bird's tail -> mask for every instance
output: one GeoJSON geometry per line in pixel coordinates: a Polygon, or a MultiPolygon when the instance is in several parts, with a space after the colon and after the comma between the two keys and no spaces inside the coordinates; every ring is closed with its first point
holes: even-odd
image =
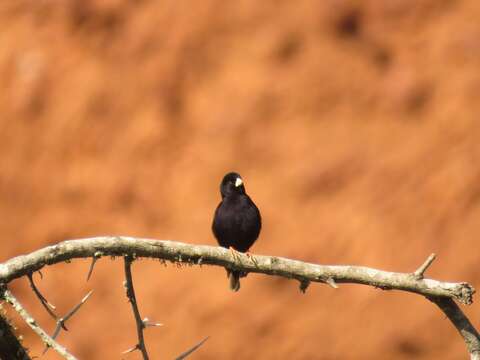
{"type": "Polygon", "coordinates": [[[231,270],[227,270],[227,275],[229,279],[230,289],[235,292],[237,292],[240,288],[240,281],[241,273],[238,271],[231,270]]]}

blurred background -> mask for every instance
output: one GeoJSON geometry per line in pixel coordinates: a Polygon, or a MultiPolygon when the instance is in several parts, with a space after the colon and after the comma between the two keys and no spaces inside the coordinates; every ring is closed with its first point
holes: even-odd
{"type": "MultiPolygon", "coordinates": [[[[183,241],[198,244],[216,244],[210,229],[214,209],[220,200],[219,184],[226,171],[238,170],[264,218],[263,231],[252,252],[327,264],[356,264],[394,271],[413,272],[433,251],[439,256],[427,273],[429,277],[477,284],[480,279],[478,240],[480,225],[480,120],[480,3],[474,0],[256,1],[41,0],[0,1],[0,230],[3,239],[0,261],[67,239],[116,234],[183,241]]],[[[153,359],[171,359],[207,336],[211,337],[191,359],[466,359],[465,344],[442,313],[422,296],[344,284],[337,290],[317,284],[301,295],[297,282],[252,274],[243,280],[240,293],[231,293],[223,268],[162,266],[156,260],[135,261],[133,272],[141,314],[165,325],[146,330],[147,344],[153,359]]],[[[92,288],[93,296],[68,324],[69,333],[62,332],[58,340],[80,359],[140,359],[140,353],[120,354],[137,343],[134,320],[123,290],[123,261],[102,259],[97,264],[90,282],[85,282],[90,260],[80,260],[43,269],[43,279],[35,275],[38,286],[62,315],[92,288]]],[[[12,282],[12,290],[50,333],[55,326],[29,289],[26,278],[12,282]]],[[[40,355],[43,348],[38,338],[12,313],[32,355],[40,355]]],[[[478,328],[480,307],[478,302],[464,309],[478,328]]],[[[58,359],[51,349],[44,359],[58,359]]]]}

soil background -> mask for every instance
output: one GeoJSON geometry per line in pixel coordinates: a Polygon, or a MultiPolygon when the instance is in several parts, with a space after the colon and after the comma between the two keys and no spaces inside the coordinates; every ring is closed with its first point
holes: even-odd
{"type": "MultiPolygon", "coordinates": [[[[480,178],[480,2],[473,0],[259,1],[35,0],[0,1],[0,219],[1,261],[67,239],[116,234],[183,241],[198,244],[215,244],[210,227],[214,210],[220,199],[218,184],[226,171],[238,170],[262,213],[265,225],[252,253],[283,256],[327,264],[356,264],[394,271],[414,271],[432,251],[439,256],[427,273],[430,278],[479,284],[480,178]]],[[[146,339],[152,359],[171,359],[208,335],[210,339],[190,358],[201,359],[466,359],[465,344],[437,307],[418,295],[344,284],[337,290],[317,283],[301,294],[295,281],[250,274],[243,282],[240,293],[230,293],[223,268],[162,266],[158,261],[140,260],[133,264],[135,283],[141,314],[165,325],[147,330],[146,339]]],[[[90,261],[80,260],[43,269],[43,279],[35,275],[39,287],[63,314],[91,288],[94,294],[58,338],[79,359],[140,359],[140,353],[120,355],[136,343],[135,325],[123,288],[123,266],[120,260],[101,259],[89,283],[84,282],[90,261]]],[[[10,287],[46,330],[53,331],[54,324],[32,294],[25,278],[14,281],[10,287]]],[[[36,336],[12,314],[33,356],[42,354],[42,345],[36,336]]],[[[479,328],[479,301],[464,309],[479,328]]],[[[43,359],[59,358],[51,349],[43,359]]]]}

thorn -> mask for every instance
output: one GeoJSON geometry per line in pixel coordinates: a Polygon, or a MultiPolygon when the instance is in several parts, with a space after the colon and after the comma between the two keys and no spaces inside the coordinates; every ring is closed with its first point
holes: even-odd
{"type": "Polygon", "coordinates": [[[122,352],[122,354],[127,354],[132,352],[138,349],[139,349],[138,345],[135,345],[135,346],[122,352]]]}
{"type": "Polygon", "coordinates": [[[331,286],[332,288],[337,289],[338,289],[338,286],[333,278],[330,277],[326,279],[325,283],[331,286]]]}
{"type": "Polygon", "coordinates": [[[90,278],[94,268],[94,266],[97,260],[100,259],[103,254],[102,252],[98,251],[97,251],[92,258],[92,261],[87,275],[87,279],[86,281],[88,282],[90,278]]]}
{"type": "Polygon", "coordinates": [[[90,297],[93,292],[93,290],[90,291],[90,292],[86,294],[82,300],[81,299],[82,304],[86,302],[89,297],[90,297]]]}
{"type": "Polygon", "coordinates": [[[46,344],[44,349],[42,353],[42,356],[45,355],[48,350],[51,346],[48,344],[46,344]]]}
{"type": "Polygon", "coordinates": [[[52,310],[56,310],[56,307],[45,299],[47,306],[49,306],[52,310]]]}
{"type": "Polygon", "coordinates": [[[150,321],[146,316],[142,321],[144,327],[156,327],[163,326],[163,324],[162,323],[158,323],[150,321]]]}
{"type": "Polygon", "coordinates": [[[209,336],[208,336],[202,340],[197,344],[188,350],[177,357],[176,356],[175,360],[180,360],[184,359],[199,348],[201,346],[209,339],[209,336]]]}

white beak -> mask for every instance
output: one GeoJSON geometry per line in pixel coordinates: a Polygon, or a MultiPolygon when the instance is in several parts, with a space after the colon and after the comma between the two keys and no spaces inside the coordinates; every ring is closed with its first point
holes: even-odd
{"type": "Polygon", "coordinates": [[[239,177],[237,177],[235,183],[235,187],[238,187],[242,185],[243,183],[242,179],[239,177]]]}

